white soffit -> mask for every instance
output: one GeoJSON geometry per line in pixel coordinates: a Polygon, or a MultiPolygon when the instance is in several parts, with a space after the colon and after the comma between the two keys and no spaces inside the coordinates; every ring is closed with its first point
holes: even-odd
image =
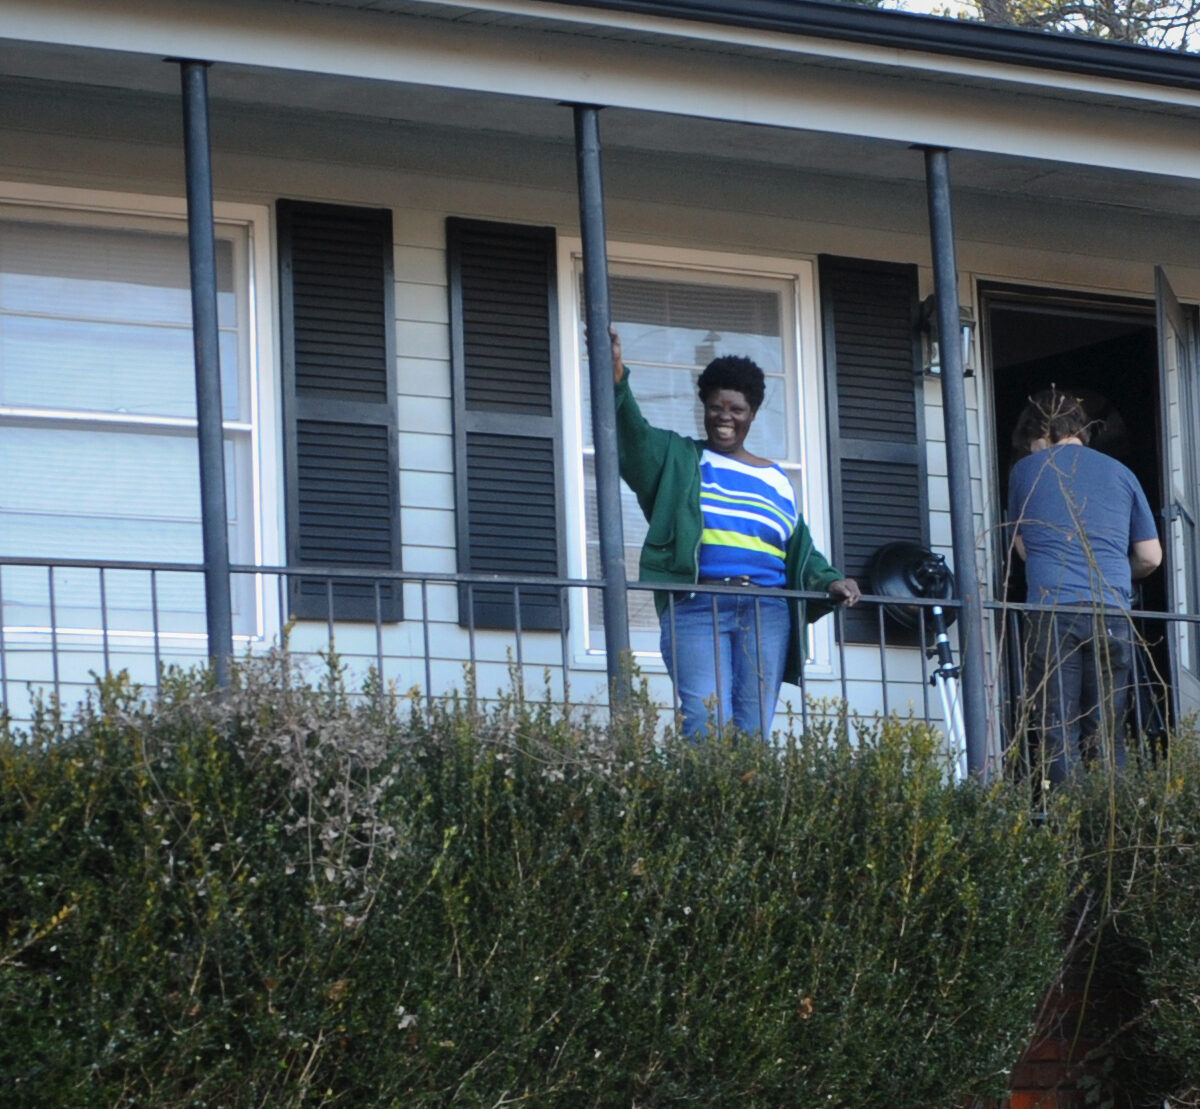
{"type": "MultiPolygon", "coordinates": [[[[1059,69],[984,60],[938,51],[857,43],[836,37],[765,31],[729,23],[721,24],[534,0],[285,0],[290,3],[442,19],[497,28],[552,31],[632,43],[661,43],[724,54],[795,61],[799,56],[840,65],[910,70],[927,80],[1025,86],[1044,92],[1052,91],[1200,108],[1200,91],[1128,80],[1078,74],[1059,69]]],[[[947,22],[946,18],[916,13],[887,12],[912,24],[933,27],[947,22]]],[[[1055,37],[1014,28],[1015,34],[1055,37]]]]}
{"type": "MultiPolygon", "coordinates": [[[[190,0],[0,0],[0,35],[14,46],[27,42],[67,48],[81,57],[94,51],[197,58],[262,73],[309,74],[329,90],[328,110],[338,110],[336,79],[353,79],[555,102],[586,102],[655,113],[934,146],[1193,179],[1200,178],[1200,146],[1194,138],[1200,119],[1200,91],[1166,88],[814,39],[663,20],[519,0],[335,0],[190,0]]],[[[171,66],[113,78],[121,87],[165,89],[171,66]]],[[[42,75],[72,80],[70,72],[42,75]]]]}

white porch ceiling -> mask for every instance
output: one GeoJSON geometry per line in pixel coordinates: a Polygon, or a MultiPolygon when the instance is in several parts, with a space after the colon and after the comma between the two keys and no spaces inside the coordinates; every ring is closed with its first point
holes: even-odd
{"type": "MultiPolygon", "coordinates": [[[[392,164],[405,144],[436,149],[484,135],[500,150],[510,146],[513,158],[561,148],[565,158],[552,160],[571,170],[572,113],[554,100],[409,82],[224,63],[212,66],[209,79],[215,130],[235,146],[249,141],[287,154],[289,143],[303,143],[300,117],[315,134],[345,133],[343,157],[392,164]],[[382,134],[391,140],[383,150],[377,144],[382,134]]],[[[735,175],[792,174],[915,187],[923,183],[923,160],[907,142],[805,128],[805,103],[795,106],[795,126],[769,126],[664,112],[612,107],[601,118],[607,158],[703,164],[735,175]]],[[[78,126],[116,128],[122,111],[152,128],[162,106],[179,97],[178,68],[146,54],[0,39],[0,95],[19,112],[8,111],[6,126],[20,129],[48,125],[60,97],[75,101],[78,126]]],[[[1200,183],[1180,176],[1108,169],[1043,158],[1019,157],[959,149],[952,153],[952,179],[956,191],[1025,202],[1051,201],[1200,219],[1200,183]]],[[[1163,115],[1191,114],[1180,106],[1162,105],[1163,115]]],[[[393,1],[390,6],[408,11],[426,4],[393,1]]],[[[952,112],[956,85],[948,82],[944,91],[952,112]]],[[[505,175],[504,157],[498,157],[493,171],[505,175]]]]}

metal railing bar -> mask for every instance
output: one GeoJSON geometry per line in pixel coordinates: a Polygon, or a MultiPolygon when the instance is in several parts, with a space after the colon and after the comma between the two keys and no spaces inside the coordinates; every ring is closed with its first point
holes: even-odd
{"type": "MultiPolygon", "coordinates": [[[[1009,623],[1012,640],[1019,658],[1020,664],[1016,669],[1014,676],[1015,687],[1012,696],[1013,704],[1018,706],[1022,705],[1025,695],[1024,666],[1024,655],[1021,643],[1021,615],[1014,611],[1009,611],[1005,617],[1009,623]]],[[[1029,777],[1032,772],[1031,752],[1023,734],[1016,730],[1024,724],[1024,711],[1019,709],[1015,722],[1014,733],[1010,738],[1010,746],[1015,742],[1018,746],[1022,770],[1025,777],[1029,777]]]]}
{"type": "MultiPolygon", "coordinates": [[[[1071,604],[1058,606],[1025,602],[999,601],[988,601],[983,603],[986,610],[998,612],[1013,612],[1029,614],[1040,612],[1066,614],[1084,613],[1099,614],[1160,623],[1179,623],[1200,625],[1200,613],[1183,613],[1137,609],[1125,609],[1110,605],[1071,604]]],[[[943,602],[943,607],[951,608],[950,602],[943,602]]]]}
{"type": "Polygon", "coordinates": [[[156,688],[161,685],[162,677],[162,665],[159,620],[159,611],[157,589],[157,570],[151,569],[150,574],[152,625],[156,688]]]}
{"type": "Polygon", "coordinates": [[[668,594],[668,615],[670,631],[671,661],[668,672],[671,676],[673,722],[680,718],[682,709],[682,702],[678,692],[678,685],[674,678],[678,671],[677,627],[676,622],[676,600],[674,592],[668,594]]]}
{"type": "MultiPolygon", "coordinates": [[[[721,644],[719,609],[718,596],[714,593],[710,598],[711,604],[714,647],[714,656],[716,685],[716,718],[718,734],[723,732],[725,727],[724,712],[723,681],[723,662],[721,644]]],[[[673,647],[677,657],[677,648],[673,647]]]]}
{"type": "Polygon", "coordinates": [[[278,575],[275,577],[279,624],[281,631],[279,642],[279,664],[282,687],[285,691],[290,688],[290,658],[291,648],[290,639],[287,629],[289,616],[286,605],[284,578],[278,575]]]}
{"type": "Polygon", "coordinates": [[[7,671],[7,645],[5,639],[5,626],[6,622],[4,618],[5,606],[3,584],[2,568],[0,568],[0,705],[6,706],[9,704],[7,671]]]}
{"type": "Polygon", "coordinates": [[[70,568],[87,569],[96,569],[103,567],[109,570],[139,570],[143,571],[164,570],[202,573],[204,569],[203,563],[184,563],[131,560],[63,558],[0,555],[0,565],[64,569],[70,568]]]}
{"type": "Polygon", "coordinates": [[[326,615],[327,631],[327,648],[331,656],[335,651],[334,588],[333,577],[325,577],[327,609],[326,615]]]}
{"type": "Polygon", "coordinates": [[[564,710],[569,704],[570,695],[569,668],[570,646],[568,629],[570,605],[570,598],[568,590],[562,590],[558,592],[559,602],[559,623],[560,657],[562,688],[564,710]]]}
{"type": "MultiPolygon", "coordinates": [[[[926,623],[924,611],[918,611],[918,618],[917,622],[923,711],[924,717],[927,721],[931,719],[930,703],[930,688],[933,680],[930,675],[928,663],[930,658],[930,652],[926,636],[926,623]]],[[[946,721],[947,728],[950,722],[946,721]]]]}
{"type": "Polygon", "coordinates": [[[286,651],[288,648],[286,632],[289,616],[286,600],[285,587],[285,579],[279,575],[275,576],[279,626],[281,630],[280,647],[281,651],[286,651]]]}
{"type": "Polygon", "coordinates": [[[106,591],[105,568],[101,566],[98,571],[99,579],[99,591],[103,649],[104,671],[107,676],[111,673],[111,669],[106,591]]]}
{"type": "Polygon", "coordinates": [[[878,619],[879,645],[878,650],[880,662],[881,687],[882,695],[882,711],[885,716],[889,714],[888,678],[887,673],[887,649],[885,619],[885,612],[883,606],[877,606],[876,610],[878,619]]]}
{"type": "Polygon", "coordinates": [[[474,583],[467,583],[466,589],[467,609],[468,645],[471,691],[470,707],[473,714],[477,709],[478,683],[475,616],[474,583]]]}
{"type": "Polygon", "coordinates": [[[382,700],[386,689],[382,626],[382,599],[381,584],[377,578],[373,584],[375,611],[376,666],[378,685],[378,697],[382,700]]]}
{"type": "Polygon", "coordinates": [[[426,705],[427,713],[432,716],[433,706],[433,692],[431,650],[431,637],[428,604],[428,583],[423,579],[420,585],[424,658],[426,705]]]}
{"type": "Polygon", "coordinates": [[[48,580],[48,595],[51,632],[51,644],[53,675],[53,686],[56,703],[60,702],[60,674],[56,603],[54,581],[54,567],[50,566],[47,568],[48,580]]]}
{"type": "MultiPolygon", "coordinates": [[[[1107,618],[1099,618],[1106,633],[1103,638],[1097,638],[1100,650],[1092,650],[1092,676],[1097,691],[1098,739],[1102,747],[1102,752],[1106,765],[1110,763],[1115,767],[1115,727],[1111,729],[1109,723],[1110,713],[1103,697],[1099,695],[1105,684],[1102,662],[1106,662],[1111,665],[1111,647],[1107,632],[1107,618]]],[[[1098,635],[1099,627],[1094,625],[1093,632],[1098,635]]]]}
{"type": "Polygon", "coordinates": [[[1145,722],[1143,716],[1142,698],[1140,692],[1143,687],[1143,681],[1148,682],[1148,677],[1143,677],[1144,662],[1143,657],[1143,648],[1136,635],[1136,628],[1134,632],[1132,649],[1131,686],[1129,693],[1132,703],[1138,748],[1140,754],[1145,730],[1145,722]]]}
{"type": "MultiPolygon", "coordinates": [[[[807,703],[808,699],[806,681],[806,669],[804,665],[805,661],[802,657],[799,676],[801,725],[802,731],[807,732],[809,728],[807,703]]],[[[807,628],[801,628],[800,633],[802,640],[802,652],[806,657],[808,650],[808,637],[807,628]]]]}
{"type": "Polygon", "coordinates": [[[513,585],[513,617],[516,657],[516,664],[518,676],[518,703],[524,703],[524,671],[522,626],[520,596],[520,585],[513,585]]]}
{"type": "Polygon", "coordinates": [[[766,687],[761,620],[761,594],[754,594],[753,599],[755,618],[756,655],[757,673],[757,697],[762,741],[769,741],[773,719],[768,721],[765,714],[766,702],[766,687]]]}
{"type": "MultiPolygon", "coordinates": [[[[1064,697],[1063,682],[1057,682],[1059,719],[1065,729],[1066,722],[1065,713],[1066,706],[1064,697]]],[[[1060,642],[1060,635],[1058,622],[1059,618],[1058,613],[1056,612],[1051,615],[1052,636],[1055,643],[1060,642]]],[[[1042,766],[1047,767],[1046,753],[1044,748],[1045,736],[1041,737],[1043,747],[1040,753],[1042,766]]],[[[1068,767],[1069,765],[1069,754],[1068,757],[1068,767]]],[[[1058,660],[1054,660],[1056,665],[1058,660]]]]}
{"type": "Polygon", "coordinates": [[[846,666],[845,637],[845,624],[843,607],[839,605],[834,607],[833,614],[835,626],[834,630],[839,662],[839,683],[843,702],[849,703],[848,684],[846,666]]]}

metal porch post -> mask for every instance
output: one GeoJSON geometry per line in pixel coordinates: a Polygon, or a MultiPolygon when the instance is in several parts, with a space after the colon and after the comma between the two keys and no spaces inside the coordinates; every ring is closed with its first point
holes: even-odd
{"type": "Polygon", "coordinates": [[[182,83],[189,248],[196,387],[201,507],[208,649],[220,687],[228,685],[233,646],[220,367],[214,217],[206,71],[208,62],[179,59],[182,83]]]}
{"type": "Polygon", "coordinates": [[[983,608],[976,560],[974,518],[971,495],[964,376],[961,344],[957,276],[949,174],[948,151],[941,148],[924,148],[937,315],[955,578],[962,605],[959,629],[965,735],[968,773],[985,776],[988,711],[984,666],[983,608]]]}
{"type": "Polygon", "coordinates": [[[629,706],[631,695],[629,668],[630,649],[626,565],[620,493],[612,356],[608,331],[611,320],[598,114],[600,109],[591,105],[573,105],[574,117],[586,312],[587,344],[590,372],[595,474],[603,587],[603,609],[608,680],[613,709],[622,710],[629,706]]]}

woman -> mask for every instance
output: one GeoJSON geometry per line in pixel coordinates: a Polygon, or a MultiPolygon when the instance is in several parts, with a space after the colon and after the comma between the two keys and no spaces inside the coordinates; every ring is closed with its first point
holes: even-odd
{"type": "Polygon", "coordinates": [[[775,463],[748,452],[744,444],[765,394],[764,372],[748,358],[729,356],[714,359],[699,376],[698,389],[704,412],[705,440],[695,440],[647,424],[631,392],[618,334],[611,330],[621,476],[636,494],[649,526],[640,561],[640,580],[742,586],[741,593],[656,593],[662,652],[680,700],[683,733],[694,741],[706,734],[713,706],[718,727],[731,723],[742,732],[767,738],[782,680],[797,682],[804,654],[803,627],[842,601],[853,606],[861,595],[857,583],[838,572],[814,546],[787,477],[775,463]],[[808,605],[770,593],[781,588],[824,591],[831,602],[808,605]]]}

